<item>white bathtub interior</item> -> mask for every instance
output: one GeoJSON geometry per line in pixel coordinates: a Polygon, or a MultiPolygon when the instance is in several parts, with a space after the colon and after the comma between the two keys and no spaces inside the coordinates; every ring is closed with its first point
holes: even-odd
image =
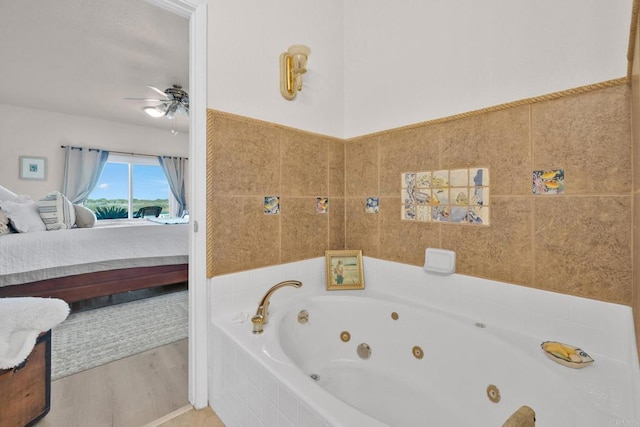
{"type": "Polygon", "coordinates": [[[639,372],[630,307],[617,305],[458,275],[444,277],[427,274],[421,268],[364,257],[366,290],[362,291],[325,291],[323,258],[217,277],[210,285],[211,306],[209,395],[211,405],[228,426],[279,426],[400,425],[499,425],[521,405],[531,406],[538,414],[538,426],[639,425],[639,372]],[[557,340],[582,347],[597,361],[586,369],[575,370],[555,364],[545,357],[539,346],[543,340],[557,340]],[[252,335],[249,317],[255,312],[259,300],[269,287],[284,279],[302,280],[302,289],[282,289],[272,296],[270,320],[261,336],[252,335]],[[353,343],[345,345],[334,336],[318,339],[313,333],[325,334],[344,327],[331,322],[348,323],[353,343]],[[362,341],[372,345],[372,358],[360,361],[352,350],[362,341]],[[501,386],[501,401],[495,405],[483,395],[488,384],[501,386]],[[294,318],[302,307],[309,311],[310,321],[302,326],[294,318]],[[366,313],[374,313],[374,317],[364,319],[361,310],[352,310],[353,304],[367,304],[366,313]],[[410,344],[424,348],[424,359],[413,357],[410,344]],[[443,322],[458,332],[442,333],[443,322]],[[400,313],[397,322],[390,319],[390,310],[400,313]],[[308,376],[312,373],[319,376],[317,383],[308,376]],[[549,395],[557,397],[550,406],[549,395]],[[388,408],[408,408],[397,412],[388,408]],[[486,347],[492,351],[474,351],[486,347]]]}

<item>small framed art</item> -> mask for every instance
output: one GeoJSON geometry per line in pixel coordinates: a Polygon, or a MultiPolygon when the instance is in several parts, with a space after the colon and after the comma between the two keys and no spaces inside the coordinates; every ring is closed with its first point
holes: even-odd
{"type": "Polygon", "coordinates": [[[46,171],[47,159],[43,157],[19,156],[19,178],[25,180],[46,180],[46,171]]]}
{"type": "Polygon", "coordinates": [[[362,250],[330,250],[326,252],[326,286],[327,290],[351,290],[364,289],[365,286],[364,281],[362,255],[362,250]]]}

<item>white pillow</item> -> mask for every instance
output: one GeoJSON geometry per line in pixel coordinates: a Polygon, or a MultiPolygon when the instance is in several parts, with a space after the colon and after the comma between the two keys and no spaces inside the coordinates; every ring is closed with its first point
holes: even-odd
{"type": "Polygon", "coordinates": [[[8,234],[12,231],[9,228],[8,223],[9,225],[9,220],[5,213],[0,209],[0,235],[8,234]]]}
{"type": "Polygon", "coordinates": [[[76,217],[76,221],[75,223],[78,228],[92,228],[95,224],[96,220],[96,216],[94,212],[87,208],[81,205],[74,205],[76,217]]]}
{"type": "Polygon", "coordinates": [[[0,201],[7,200],[15,202],[18,202],[19,196],[6,188],[0,185],[0,201]]]}
{"type": "Polygon", "coordinates": [[[53,230],[68,229],[72,228],[76,221],[76,215],[74,205],[63,195],[59,192],[55,191],[42,198],[38,202],[38,206],[39,214],[47,230],[53,230]]]}
{"type": "Polygon", "coordinates": [[[40,216],[37,204],[32,201],[26,201],[19,203],[7,200],[0,201],[0,209],[2,209],[9,219],[12,226],[19,232],[45,231],[46,227],[40,216]]]}

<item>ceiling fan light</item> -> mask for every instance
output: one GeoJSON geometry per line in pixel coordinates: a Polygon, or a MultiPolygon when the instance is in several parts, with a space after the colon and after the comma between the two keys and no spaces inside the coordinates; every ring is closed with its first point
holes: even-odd
{"type": "Polygon", "coordinates": [[[159,108],[159,106],[154,107],[152,106],[148,106],[143,108],[143,111],[147,114],[152,117],[157,118],[161,117],[165,115],[165,111],[161,108],[159,108]]]}
{"type": "Polygon", "coordinates": [[[173,119],[178,109],[178,104],[174,102],[175,103],[173,103],[167,107],[166,113],[166,117],[170,119],[173,119]]]}

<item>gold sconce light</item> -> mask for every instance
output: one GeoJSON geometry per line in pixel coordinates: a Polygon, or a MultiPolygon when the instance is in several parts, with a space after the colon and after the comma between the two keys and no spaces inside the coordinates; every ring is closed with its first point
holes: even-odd
{"type": "Polygon", "coordinates": [[[302,76],[307,71],[306,66],[307,59],[310,54],[310,48],[303,45],[294,45],[289,48],[287,52],[283,52],[280,56],[280,88],[282,96],[287,100],[291,100],[295,98],[298,91],[302,91],[302,85],[303,81],[302,76]]]}

